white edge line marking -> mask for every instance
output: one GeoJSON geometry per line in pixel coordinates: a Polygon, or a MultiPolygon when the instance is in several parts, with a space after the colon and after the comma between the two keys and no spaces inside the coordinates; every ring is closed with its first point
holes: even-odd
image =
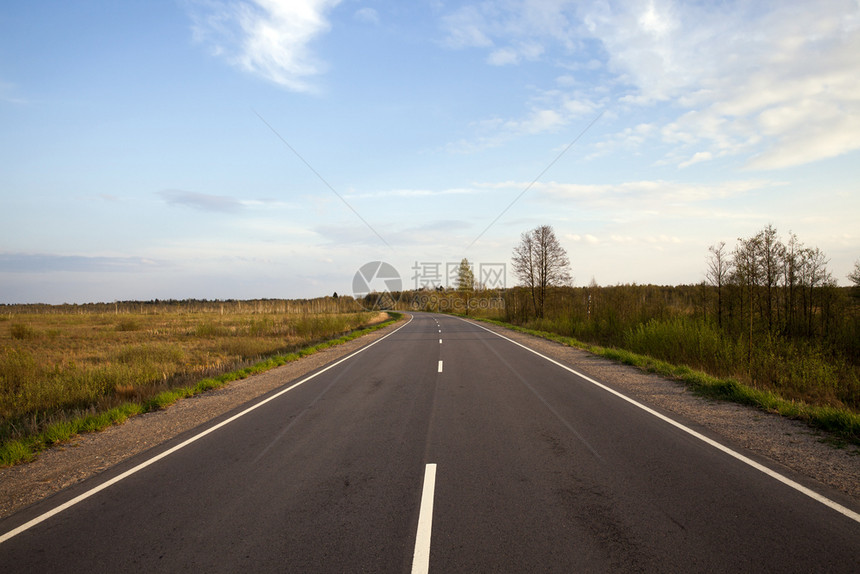
{"type": "Polygon", "coordinates": [[[424,480],[415,545],[413,555],[412,574],[424,574],[429,572],[429,560],[432,525],[432,519],[435,485],[436,463],[426,464],[424,480]]]}
{"type": "Polygon", "coordinates": [[[410,315],[409,321],[388,334],[365,346],[345,357],[310,375],[269,397],[257,403],[216,425],[205,430],[200,433],[107,481],[85,492],[57,507],[0,536],[0,544],[54,516],[84,500],[136,473],[213,432],[225,426],[327,371],[359,354],[392,335],[410,323],[413,317],[410,315]]]}
{"type": "Polygon", "coordinates": [[[860,514],[802,485],[779,473],[686,426],[603,384],[575,370],[520,343],[487,328],[479,324],[461,319],[529,351],[534,354],[572,373],[594,385],[620,398],[717,449],[809,497],[859,523],[860,523],[860,514]]]}
{"type": "Polygon", "coordinates": [[[440,373],[443,372],[443,362],[444,361],[440,360],[438,362],[438,371],[436,371],[440,373]]]}

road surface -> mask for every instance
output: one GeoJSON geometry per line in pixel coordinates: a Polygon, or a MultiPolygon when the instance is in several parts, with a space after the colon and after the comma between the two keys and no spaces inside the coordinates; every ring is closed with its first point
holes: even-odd
{"type": "Polygon", "coordinates": [[[453,317],[418,313],[402,327],[360,351],[211,422],[0,522],[0,572],[542,572],[860,572],[860,525],[857,504],[786,474],[766,461],[711,441],[707,432],[638,405],[607,388],[476,324],[453,317]]]}

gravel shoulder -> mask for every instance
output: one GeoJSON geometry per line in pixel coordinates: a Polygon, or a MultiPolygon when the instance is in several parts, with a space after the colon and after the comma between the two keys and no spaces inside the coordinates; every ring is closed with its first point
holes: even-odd
{"type": "MultiPolygon", "coordinates": [[[[503,334],[567,365],[657,410],[673,413],[708,430],[729,446],[738,447],[776,462],[791,471],[810,478],[860,501],[860,447],[835,448],[824,441],[824,435],[801,423],[739,405],[709,400],[696,396],[681,384],[597,357],[587,352],[535,337],[482,323],[484,327],[503,334]]],[[[202,424],[375,341],[402,325],[405,319],[357,339],[319,352],[270,371],[234,382],[220,389],[180,401],[166,409],[131,418],[124,424],[108,428],[101,432],[77,436],[72,442],[45,451],[29,463],[0,469],[0,519],[25,507],[97,474],[133,456],[202,424]]]]}

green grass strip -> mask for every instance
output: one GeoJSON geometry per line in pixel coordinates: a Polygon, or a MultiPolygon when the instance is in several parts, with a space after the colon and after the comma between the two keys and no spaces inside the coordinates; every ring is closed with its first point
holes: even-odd
{"type": "Polygon", "coordinates": [[[250,366],[199,381],[194,386],[173,388],[165,391],[142,403],[128,402],[104,412],[53,423],[38,435],[7,441],[0,446],[0,466],[10,466],[32,460],[37,453],[54,445],[65,443],[78,434],[102,430],[107,427],[125,422],[129,417],[166,408],[179,400],[225,386],[231,382],[273,369],[328,348],[345,343],[389,325],[400,319],[403,314],[388,311],[390,318],[383,322],[350,332],[340,337],[322,342],[287,354],[270,357],[250,366]]]}
{"type": "Polygon", "coordinates": [[[548,332],[529,329],[500,321],[483,318],[479,320],[509,329],[560,343],[564,345],[581,349],[602,357],[638,368],[644,371],[682,382],[699,395],[712,399],[728,401],[750,406],[804,422],[815,428],[831,433],[840,439],[860,446],[860,415],[851,411],[828,406],[811,405],[804,402],[788,400],[771,391],[757,389],[730,378],[718,378],[686,366],[679,366],[621,349],[591,345],[572,338],[548,332]]]}

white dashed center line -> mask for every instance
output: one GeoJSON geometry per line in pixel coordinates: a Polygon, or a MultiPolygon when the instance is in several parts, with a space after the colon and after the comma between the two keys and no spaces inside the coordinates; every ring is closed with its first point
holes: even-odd
{"type": "Polygon", "coordinates": [[[429,560],[432,523],[432,516],[435,486],[436,464],[426,464],[424,482],[420,507],[418,525],[413,556],[412,573],[416,574],[429,572],[429,560]]]}

